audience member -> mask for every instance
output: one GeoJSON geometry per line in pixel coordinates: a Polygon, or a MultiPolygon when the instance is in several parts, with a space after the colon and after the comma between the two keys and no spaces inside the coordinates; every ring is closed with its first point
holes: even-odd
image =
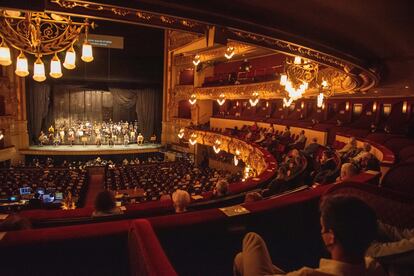
{"type": "Polygon", "coordinates": [[[314,174],[314,182],[317,183],[322,184],[326,184],[331,182],[335,180],[336,176],[333,175],[333,174],[337,167],[337,164],[334,159],[334,155],[333,152],[327,150],[323,152],[322,157],[319,164],[319,168],[318,169],[314,171],[313,176],[314,174]]]}
{"type": "Polygon", "coordinates": [[[246,203],[258,201],[262,200],[263,198],[261,194],[257,192],[250,192],[246,194],[245,197],[244,203],[246,203]]]}
{"type": "Polygon", "coordinates": [[[320,206],[321,237],[324,244],[330,254],[331,259],[321,259],[318,268],[314,268],[304,267],[296,271],[288,273],[273,265],[268,251],[265,242],[258,234],[251,232],[246,235],[243,240],[242,251],[235,257],[234,264],[234,275],[271,275],[275,274],[294,275],[324,275],[357,276],[367,275],[378,276],[387,275],[382,267],[373,259],[365,256],[365,252],[375,236],[377,229],[376,217],[374,211],[363,202],[357,198],[344,196],[333,196],[324,198],[320,206]]]}
{"type": "Polygon", "coordinates": [[[366,158],[370,156],[371,155],[370,150],[371,152],[371,145],[369,143],[365,142],[364,143],[362,149],[362,151],[361,151],[354,157],[352,159],[353,162],[359,162],[364,158],[366,158]]]}
{"type": "Polygon", "coordinates": [[[220,197],[224,196],[228,194],[229,187],[229,183],[224,179],[222,179],[217,182],[215,187],[213,190],[213,195],[216,197],[220,197]]]}
{"type": "Polygon", "coordinates": [[[316,153],[321,146],[318,142],[316,137],[314,137],[313,139],[312,137],[312,142],[305,148],[303,152],[307,155],[313,158],[316,153]]]}
{"type": "Polygon", "coordinates": [[[341,167],[340,176],[335,180],[338,181],[344,181],[358,174],[358,169],[351,163],[343,163],[341,167]]]}
{"type": "Polygon", "coordinates": [[[269,184],[266,189],[264,189],[262,193],[264,197],[265,196],[269,196],[277,194],[283,191],[283,187],[285,186],[287,175],[287,170],[285,166],[279,166],[278,171],[277,177],[269,183],[269,184]]]}
{"type": "Polygon", "coordinates": [[[172,199],[174,208],[176,213],[182,213],[187,211],[187,207],[190,203],[191,199],[189,194],[188,192],[183,190],[177,189],[172,195],[172,199]]]}
{"type": "Polygon", "coordinates": [[[97,217],[114,215],[118,215],[123,213],[123,212],[120,208],[116,207],[116,204],[114,196],[112,192],[107,190],[100,192],[97,196],[95,202],[95,209],[92,215],[93,217],[97,217]]]}
{"type": "Polygon", "coordinates": [[[351,137],[349,141],[342,149],[338,150],[338,154],[339,153],[341,157],[343,157],[348,154],[352,151],[356,150],[357,148],[357,142],[355,137],[351,137]]]}

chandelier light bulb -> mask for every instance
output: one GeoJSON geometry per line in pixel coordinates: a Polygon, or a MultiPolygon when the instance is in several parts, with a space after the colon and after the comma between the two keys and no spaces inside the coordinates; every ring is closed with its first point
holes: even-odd
{"type": "Polygon", "coordinates": [[[327,88],[328,86],[328,82],[325,80],[323,80],[321,84],[323,88],[327,88]]]}
{"type": "Polygon", "coordinates": [[[239,162],[238,158],[236,157],[238,156],[234,156],[233,158],[234,164],[234,166],[237,166],[239,162]]]}
{"type": "Polygon", "coordinates": [[[192,94],[189,100],[190,104],[193,105],[196,103],[197,99],[195,94],[192,94]]]}
{"type": "Polygon", "coordinates": [[[317,106],[318,108],[322,108],[324,103],[324,95],[325,94],[321,93],[317,96],[317,106]]]}
{"type": "Polygon", "coordinates": [[[225,54],[223,55],[227,58],[225,59],[231,59],[234,55],[235,54],[234,47],[228,47],[226,50],[225,54]]]}
{"type": "Polygon", "coordinates": [[[294,64],[301,64],[302,62],[302,61],[301,57],[297,56],[295,56],[294,60],[294,64]]]}
{"type": "Polygon", "coordinates": [[[33,78],[35,81],[42,82],[45,80],[46,80],[45,72],[45,68],[44,64],[40,58],[41,57],[37,57],[37,59],[34,64],[34,71],[33,78]]]}
{"type": "Polygon", "coordinates": [[[94,57],[93,58],[92,46],[86,39],[82,47],[82,54],[81,59],[85,62],[89,62],[93,61],[94,57]]]}
{"type": "Polygon", "coordinates": [[[16,67],[15,74],[21,77],[25,77],[25,76],[29,75],[28,66],[28,61],[26,57],[23,53],[22,50],[16,60],[16,67]]]}
{"type": "Polygon", "coordinates": [[[280,85],[285,86],[287,83],[288,79],[286,74],[281,74],[280,79],[280,85]]]}
{"type": "Polygon", "coordinates": [[[0,47],[0,64],[4,66],[7,66],[11,64],[12,63],[11,58],[10,50],[8,46],[3,42],[0,47]]]}
{"type": "Polygon", "coordinates": [[[226,99],[225,100],[225,95],[224,94],[220,94],[219,99],[217,99],[218,104],[221,106],[225,103],[226,99]]]}
{"type": "Polygon", "coordinates": [[[50,67],[50,71],[49,75],[54,78],[59,78],[63,76],[62,71],[60,59],[58,57],[56,53],[55,54],[51,61],[50,67]]]}
{"type": "Polygon", "coordinates": [[[184,132],[185,132],[184,128],[181,128],[178,134],[179,139],[182,139],[184,136],[184,132]]]}
{"type": "Polygon", "coordinates": [[[72,44],[72,46],[66,52],[65,59],[63,65],[66,69],[71,70],[75,68],[76,66],[76,54],[72,44]]]}

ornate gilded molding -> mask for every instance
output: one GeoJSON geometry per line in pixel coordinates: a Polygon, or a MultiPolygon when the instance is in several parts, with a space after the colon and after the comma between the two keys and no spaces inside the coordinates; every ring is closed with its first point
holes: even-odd
{"type": "Polygon", "coordinates": [[[266,159],[262,151],[258,148],[244,141],[228,136],[217,133],[206,131],[195,130],[186,128],[185,133],[184,139],[189,139],[192,134],[195,134],[197,143],[209,146],[214,146],[216,139],[220,141],[219,149],[232,154],[236,154],[236,150],[240,152],[239,157],[245,164],[250,166],[254,173],[258,176],[262,174],[267,168],[269,164],[266,163],[266,159]]]}
{"type": "Polygon", "coordinates": [[[132,23],[136,23],[144,25],[148,25],[163,28],[182,30],[195,33],[204,34],[207,27],[205,24],[192,20],[171,15],[161,14],[134,8],[111,5],[103,3],[99,3],[87,1],[71,0],[48,0],[46,3],[46,10],[68,14],[74,14],[105,19],[109,18],[115,20],[132,23]]]}

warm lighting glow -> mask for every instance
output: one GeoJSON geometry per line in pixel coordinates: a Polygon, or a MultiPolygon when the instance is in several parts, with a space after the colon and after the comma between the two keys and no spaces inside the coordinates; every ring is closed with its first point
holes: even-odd
{"type": "Polygon", "coordinates": [[[245,181],[248,177],[249,179],[250,173],[250,166],[248,165],[247,164],[244,170],[244,175],[242,179],[242,181],[245,181]]]}
{"type": "Polygon", "coordinates": [[[220,148],[219,148],[221,144],[222,143],[218,140],[216,140],[214,145],[213,148],[214,151],[217,155],[220,151],[220,148]]]}
{"type": "Polygon", "coordinates": [[[55,54],[51,61],[50,68],[50,73],[49,75],[54,78],[59,78],[63,76],[62,71],[60,59],[58,57],[56,53],[55,54]]]}
{"type": "Polygon", "coordinates": [[[267,100],[266,105],[267,109],[269,106],[269,102],[267,100]]]}
{"type": "Polygon", "coordinates": [[[238,158],[236,157],[238,156],[234,156],[233,158],[234,164],[234,166],[237,166],[239,162],[238,158]]]}
{"type": "Polygon", "coordinates": [[[65,68],[71,70],[75,68],[76,66],[76,54],[72,45],[71,48],[68,49],[66,53],[65,59],[63,65],[65,68]]]}
{"type": "Polygon", "coordinates": [[[197,134],[193,133],[194,134],[191,134],[189,141],[190,144],[194,146],[197,142],[196,137],[197,139],[197,134]]]}
{"type": "Polygon", "coordinates": [[[178,136],[181,140],[184,136],[184,132],[185,132],[184,128],[181,128],[178,134],[178,136]]]}
{"type": "Polygon", "coordinates": [[[249,99],[250,105],[252,106],[256,106],[259,101],[259,93],[257,92],[255,92],[252,94],[253,98],[251,99],[249,99]]]}
{"type": "Polygon", "coordinates": [[[281,74],[280,79],[280,85],[285,86],[287,82],[287,75],[285,74],[281,74]]]}
{"type": "Polygon", "coordinates": [[[21,13],[20,11],[12,10],[6,10],[5,12],[7,16],[14,17],[18,17],[22,14],[21,13]]]}
{"type": "Polygon", "coordinates": [[[324,95],[325,94],[321,93],[317,96],[317,106],[318,108],[322,108],[324,103],[324,95]]]}
{"type": "Polygon", "coordinates": [[[292,97],[291,99],[290,97],[288,101],[285,97],[283,100],[283,106],[285,107],[289,107],[293,101],[292,97]]]}
{"type": "Polygon", "coordinates": [[[189,101],[191,105],[194,105],[196,103],[197,99],[195,94],[192,94],[190,97],[189,101]]]}
{"type": "Polygon", "coordinates": [[[328,82],[325,80],[323,80],[321,84],[322,88],[327,88],[328,86],[328,82]]]}
{"type": "Polygon", "coordinates": [[[236,105],[237,106],[239,106],[239,102],[237,100],[236,105]]]}
{"type": "Polygon", "coordinates": [[[196,55],[193,60],[192,63],[193,61],[194,66],[197,66],[201,61],[200,56],[198,55],[196,55]]]}
{"type": "Polygon", "coordinates": [[[41,57],[37,57],[37,59],[34,64],[34,70],[33,79],[36,81],[41,82],[45,80],[46,80],[45,72],[45,68],[44,64],[40,58],[41,57]]]}
{"type": "Polygon", "coordinates": [[[225,103],[226,99],[225,100],[225,95],[224,94],[220,94],[219,99],[217,99],[218,104],[221,106],[225,103]]]}
{"type": "Polygon", "coordinates": [[[288,93],[289,97],[290,98],[294,101],[302,97],[303,94],[303,92],[304,94],[308,87],[308,83],[307,82],[303,82],[299,87],[300,88],[294,88],[291,82],[289,81],[287,81],[285,88],[285,89],[288,93]]]}
{"type": "Polygon", "coordinates": [[[0,47],[0,65],[7,66],[11,64],[12,63],[11,58],[10,50],[8,46],[3,42],[0,47]]]}
{"type": "Polygon", "coordinates": [[[345,110],[348,111],[349,111],[350,105],[350,103],[348,102],[346,102],[345,110]]]}
{"type": "Polygon", "coordinates": [[[228,47],[226,50],[225,54],[223,55],[228,59],[230,59],[234,56],[235,52],[234,47],[228,47]]]}
{"type": "Polygon", "coordinates": [[[92,46],[86,39],[82,47],[82,54],[81,59],[85,62],[89,62],[93,61],[94,57],[93,58],[92,46]]]}
{"type": "Polygon", "coordinates": [[[28,61],[26,57],[23,53],[22,50],[17,58],[15,74],[21,77],[25,77],[25,76],[29,75],[28,66],[28,61]]]}
{"type": "Polygon", "coordinates": [[[373,105],[372,110],[374,113],[377,109],[377,102],[374,102],[373,105]]]}
{"type": "Polygon", "coordinates": [[[302,61],[301,57],[297,56],[295,56],[294,60],[294,64],[301,64],[302,62],[302,61]]]}
{"type": "Polygon", "coordinates": [[[301,105],[301,109],[304,109],[304,102],[302,100],[301,105]]]}
{"type": "Polygon", "coordinates": [[[405,102],[404,100],[402,108],[402,113],[405,113],[403,114],[407,113],[407,108],[408,104],[406,100],[405,102]]]}

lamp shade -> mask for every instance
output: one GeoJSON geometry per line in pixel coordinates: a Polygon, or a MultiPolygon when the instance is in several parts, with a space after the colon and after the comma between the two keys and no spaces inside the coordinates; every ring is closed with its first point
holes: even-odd
{"type": "Polygon", "coordinates": [[[20,52],[19,56],[17,58],[16,63],[16,67],[15,74],[21,77],[25,77],[25,76],[29,75],[28,66],[28,61],[26,57],[23,53],[24,52],[20,52]]]}
{"type": "Polygon", "coordinates": [[[41,57],[38,57],[34,64],[34,70],[33,79],[36,81],[41,82],[45,80],[46,80],[45,72],[45,68],[44,64],[40,58],[41,57]]]}
{"type": "Polygon", "coordinates": [[[92,45],[87,41],[86,40],[83,44],[82,49],[82,54],[81,59],[85,62],[89,62],[93,61],[94,57],[93,59],[92,45]]]}
{"type": "Polygon", "coordinates": [[[11,58],[10,50],[8,46],[4,43],[0,46],[0,64],[4,66],[7,66],[11,64],[12,63],[11,58]]]}
{"type": "Polygon", "coordinates": [[[76,66],[76,54],[74,49],[73,46],[72,47],[68,49],[66,53],[65,58],[63,65],[65,68],[71,70],[75,68],[76,66]]]}
{"type": "Polygon", "coordinates": [[[49,75],[54,78],[59,78],[63,76],[62,72],[60,59],[58,58],[57,54],[55,54],[51,61],[50,66],[50,71],[49,75]]]}

